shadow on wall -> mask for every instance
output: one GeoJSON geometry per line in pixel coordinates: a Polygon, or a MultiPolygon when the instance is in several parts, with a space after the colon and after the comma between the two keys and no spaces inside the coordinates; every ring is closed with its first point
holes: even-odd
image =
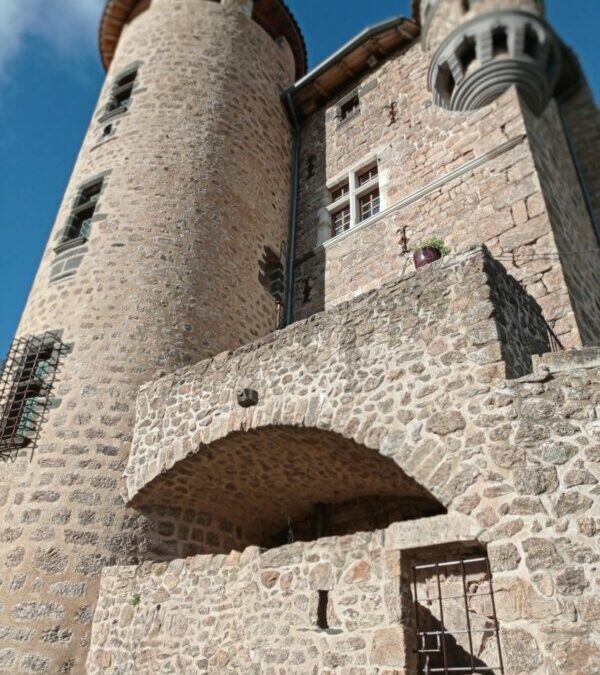
{"type": "Polygon", "coordinates": [[[522,284],[506,272],[505,268],[491,256],[487,248],[483,246],[486,256],[486,270],[488,274],[490,289],[490,299],[494,308],[494,316],[507,379],[515,379],[531,373],[533,369],[532,354],[545,354],[551,350],[550,341],[551,331],[536,300],[525,290],[522,284]]]}
{"type": "Polygon", "coordinates": [[[326,536],[337,536],[385,528],[393,522],[444,514],[446,509],[424,488],[406,475],[392,459],[333,432],[301,427],[271,426],[249,431],[236,432],[208,446],[204,446],[147,485],[134,501],[134,505],[153,521],[159,541],[158,549],[153,552],[159,560],[209,553],[224,553],[254,545],[270,548],[296,541],[309,541],[326,536]]]}
{"type": "Polygon", "coordinates": [[[296,241],[295,277],[294,290],[294,321],[306,318],[325,309],[325,250],[321,248],[316,249],[317,245],[331,236],[331,219],[322,210],[327,181],[326,168],[325,128],[326,124],[326,108],[311,115],[310,125],[303,132],[311,137],[305,140],[314,150],[314,154],[302,153],[299,180],[300,187],[298,209],[298,221],[296,241]]]}
{"type": "Polygon", "coordinates": [[[501,662],[494,602],[491,595],[492,585],[491,574],[486,551],[474,542],[455,542],[401,552],[401,581],[402,615],[408,617],[406,638],[407,658],[413,672],[421,674],[440,672],[464,672],[479,671],[499,675],[501,662]]]}

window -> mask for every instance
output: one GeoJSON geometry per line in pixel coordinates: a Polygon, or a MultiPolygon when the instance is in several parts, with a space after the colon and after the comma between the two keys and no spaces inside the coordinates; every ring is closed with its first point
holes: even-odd
{"type": "Polygon", "coordinates": [[[117,78],[113,85],[109,102],[106,107],[105,112],[103,117],[116,115],[128,111],[137,77],[137,69],[128,72],[117,78]]]}
{"type": "Polygon", "coordinates": [[[103,180],[101,179],[83,187],[80,191],[75,203],[70,220],[64,235],[62,243],[88,238],[90,233],[92,219],[96,210],[97,204],[103,185],[103,180]]]}
{"type": "Polygon", "coordinates": [[[350,98],[340,104],[339,115],[340,119],[344,120],[348,119],[351,115],[358,112],[360,107],[360,99],[358,93],[354,93],[350,98]]]}
{"type": "Polygon", "coordinates": [[[380,200],[379,189],[377,189],[364,196],[359,199],[359,218],[361,222],[379,213],[380,207],[380,200]]]}
{"type": "Polygon", "coordinates": [[[358,185],[362,186],[371,181],[375,179],[378,175],[378,166],[374,164],[374,166],[370,168],[362,173],[358,175],[358,185]]]}
{"type": "Polygon", "coordinates": [[[50,332],[38,337],[33,337],[16,339],[11,346],[0,375],[0,458],[4,460],[10,459],[19,449],[35,443],[49,403],[49,398],[63,346],[58,337],[50,332]]]}
{"type": "Polygon", "coordinates": [[[349,193],[349,183],[345,182],[331,191],[331,197],[333,203],[337,201],[349,193]]]}
{"type": "Polygon", "coordinates": [[[347,206],[332,214],[332,236],[336,236],[349,229],[351,222],[351,213],[350,206],[347,206]]]}
{"type": "Polygon", "coordinates": [[[347,179],[340,180],[329,189],[330,201],[328,208],[331,220],[331,236],[335,237],[350,229],[355,225],[361,223],[378,214],[381,209],[379,178],[379,167],[377,162],[370,162],[356,171],[352,171],[347,179]]]}
{"type": "Polygon", "coordinates": [[[265,247],[262,259],[259,262],[259,282],[269,293],[277,303],[282,304],[284,299],[285,281],[284,267],[280,257],[269,247],[265,247]]]}

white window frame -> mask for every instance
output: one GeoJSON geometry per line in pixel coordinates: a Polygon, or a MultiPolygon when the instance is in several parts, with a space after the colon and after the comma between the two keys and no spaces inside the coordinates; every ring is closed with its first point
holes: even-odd
{"type": "Polygon", "coordinates": [[[378,217],[383,209],[381,190],[381,176],[378,158],[374,158],[369,161],[363,162],[358,166],[328,182],[327,188],[330,199],[332,192],[342,184],[347,182],[349,187],[348,193],[331,203],[326,208],[330,219],[331,239],[339,237],[343,232],[337,235],[333,234],[332,220],[334,213],[350,205],[350,225],[346,233],[357,226],[362,225],[378,217]],[[360,220],[360,198],[375,190],[379,188],[379,209],[377,213],[364,220],[360,220]],[[377,166],[377,175],[363,185],[359,185],[359,176],[377,166]]]}

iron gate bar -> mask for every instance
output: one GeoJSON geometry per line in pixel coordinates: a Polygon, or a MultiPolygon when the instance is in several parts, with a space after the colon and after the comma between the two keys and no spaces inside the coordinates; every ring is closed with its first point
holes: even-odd
{"type": "MultiPolygon", "coordinates": [[[[414,569],[417,570],[432,569],[440,567],[456,566],[461,564],[461,559],[456,561],[452,561],[429,564],[419,565],[414,566],[414,569]]],[[[470,558],[463,561],[467,564],[473,564],[479,562],[485,562],[489,559],[485,557],[478,557],[476,558],[470,558]]]]}
{"type": "MultiPolygon", "coordinates": [[[[471,632],[476,634],[481,633],[494,633],[496,632],[495,628],[491,628],[487,629],[473,629],[471,632]]],[[[423,631],[418,634],[421,635],[440,635],[443,633],[440,631],[423,631]]],[[[465,629],[459,630],[452,630],[452,634],[467,634],[469,631],[465,629]]]]}
{"type": "Polygon", "coordinates": [[[491,598],[493,615],[495,624],[495,629],[498,652],[500,664],[501,673],[504,673],[503,661],[500,641],[499,632],[499,627],[496,610],[495,599],[493,589],[491,569],[489,559],[486,559],[486,563],[490,593],[491,598]]]}
{"type": "Polygon", "coordinates": [[[429,564],[413,565],[413,578],[416,625],[418,666],[420,673],[450,673],[455,672],[470,673],[499,671],[500,675],[504,675],[504,670],[499,633],[499,625],[497,617],[490,563],[487,557],[478,557],[466,559],[462,555],[460,560],[429,564]],[[441,630],[431,631],[421,631],[419,623],[419,606],[417,573],[421,570],[435,570],[438,597],[427,598],[428,603],[434,602],[437,598],[439,606],[441,630]],[[495,633],[499,661],[499,665],[491,666],[476,666],[472,635],[495,633]],[[483,597],[490,596],[491,600],[494,624],[493,628],[473,629],[470,620],[468,597],[483,597]],[[448,656],[446,650],[446,634],[454,635],[467,634],[469,639],[469,653],[471,666],[458,666],[448,665],[448,656]],[[460,599],[464,599],[467,629],[447,631],[444,619],[444,601],[460,599]],[[463,591],[462,595],[443,596],[441,587],[440,568],[460,567],[463,591]],[[489,590],[480,592],[468,593],[466,583],[467,565],[474,565],[478,563],[485,563],[485,569],[484,573],[487,577],[489,590]],[[430,667],[430,654],[439,654],[440,650],[443,658],[443,666],[430,667]],[[427,636],[437,636],[438,649],[427,649],[427,636]],[[422,654],[426,655],[425,667],[423,669],[422,654]],[[423,648],[419,649],[419,638],[423,648]]]}
{"type": "Polygon", "coordinates": [[[475,666],[473,669],[469,667],[450,667],[445,669],[443,668],[429,668],[428,673],[441,672],[441,673],[456,672],[464,672],[468,673],[473,672],[484,672],[493,671],[501,668],[501,666],[485,667],[475,666]]]}
{"type": "Polygon", "coordinates": [[[461,573],[465,607],[468,634],[470,654],[471,664],[471,669],[474,670],[474,655],[472,635],[471,628],[471,624],[469,614],[469,605],[467,596],[466,579],[466,575],[464,559],[465,558],[461,557],[461,573]]]}
{"type": "Polygon", "coordinates": [[[445,629],[443,609],[443,602],[441,590],[441,584],[439,572],[439,567],[436,563],[436,575],[438,591],[438,596],[440,613],[441,631],[442,653],[443,657],[444,669],[446,673],[448,669],[447,660],[445,638],[445,629]]]}

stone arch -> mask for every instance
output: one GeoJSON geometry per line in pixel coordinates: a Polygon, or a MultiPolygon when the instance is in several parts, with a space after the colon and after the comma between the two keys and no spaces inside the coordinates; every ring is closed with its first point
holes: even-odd
{"type": "Polygon", "coordinates": [[[316,428],[273,425],[227,434],[175,463],[171,469],[155,477],[136,496],[133,506],[152,512],[154,521],[159,516],[158,529],[165,535],[164,546],[181,544],[181,521],[190,523],[184,532],[186,544],[181,553],[225,552],[250,545],[272,547],[295,541],[310,541],[326,536],[339,536],[387,528],[391,523],[444,514],[446,509],[428,490],[407,475],[394,460],[341,434],[316,428]]]}

